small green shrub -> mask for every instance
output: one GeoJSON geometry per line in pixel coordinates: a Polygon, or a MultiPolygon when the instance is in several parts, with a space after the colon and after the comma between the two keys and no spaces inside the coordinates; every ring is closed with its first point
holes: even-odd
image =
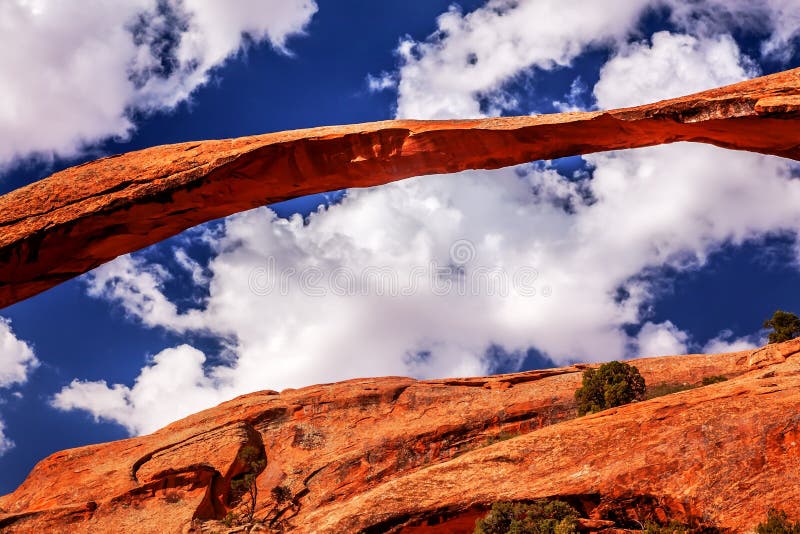
{"type": "Polygon", "coordinates": [[[239,461],[243,463],[247,470],[237,477],[231,480],[231,491],[233,495],[239,502],[239,507],[242,511],[237,518],[240,523],[253,523],[258,500],[257,476],[265,467],[266,461],[263,457],[263,453],[256,447],[248,445],[241,450],[238,455],[239,461]]]}
{"type": "Polygon", "coordinates": [[[283,513],[290,509],[295,509],[295,504],[293,501],[293,495],[290,487],[286,485],[280,485],[272,488],[270,492],[273,502],[273,508],[267,513],[266,518],[270,527],[272,528],[271,532],[274,531],[284,532],[285,527],[283,513]]]}
{"type": "Polygon", "coordinates": [[[700,386],[684,383],[663,383],[647,388],[645,399],[649,400],[655,398],[671,394],[689,390],[696,388],[700,386]]]}
{"type": "Polygon", "coordinates": [[[579,514],[573,507],[562,501],[541,499],[529,504],[504,502],[494,503],[489,513],[483,518],[478,520],[475,527],[474,534],[573,534],[577,532],[577,521],[579,514]]]}
{"type": "Polygon", "coordinates": [[[237,515],[235,514],[231,511],[229,511],[221,521],[226,527],[231,527],[235,525],[238,519],[237,515]]]}
{"type": "Polygon", "coordinates": [[[790,340],[800,336],[800,319],[796,314],[779,310],[774,313],[772,317],[764,322],[763,328],[770,328],[774,330],[769,333],[768,339],[769,343],[778,343],[790,340]]]}
{"type": "Polygon", "coordinates": [[[614,361],[602,365],[596,369],[587,369],[583,374],[582,387],[575,391],[578,415],[597,412],[609,408],[619,406],[638,400],[644,400],[646,390],[645,381],[636,367],[622,362],[614,361]]]}
{"type": "Polygon", "coordinates": [[[702,378],[702,385],[706,386],[726,381],[729,379],[723,375],[717,375],[715,376],[710,376],[702,378]]]}
{"type": "Polygon", "coordinates": [[[520,432],[512,432],[504,430],[497,434],[489,437],[486,440],[486,446],[490,445],[511,439],[520,435],[520,432]]]}
{"type": "Polygon", "coordinates": [[[176,491],[168,491],[164,497],[165,502],[173,504],[183,501],[180,493],[176,491]]]}
{"type": "Polygon", "coordinates": [[[273,500],[278,504],[282,504],[286,502],[291,501],[292,497],[291,489],[287,486],[277,486],[271,489],[271,493],[273,500]]]}
{"type": "Polygon", "coordinates": [[[783,510],[770,509],[768,513],[767,521],[757,525],[756,530],[756,534],[800,534],[800,522],[794,523],[788,520],[787,514],[783,510]]]}

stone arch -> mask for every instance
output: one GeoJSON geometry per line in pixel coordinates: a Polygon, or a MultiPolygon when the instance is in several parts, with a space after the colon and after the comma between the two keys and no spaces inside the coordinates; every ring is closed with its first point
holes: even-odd
{"type": "Polygon", "coordinates": [[[575,112],[549,115],[462,120],[428,121],[397,120],[355,125],[324,127],[224,140],[185,143],[156,147],[106,158],[73,167],[0,197],[0,308],[29,297],[90,270],[118,256],[149,246],[201,223],[274,202],[332,190],[379,185],[414,176],[457,172],[469,169],[494,169],[530,161],[683,141],[699,142],[800,160],[800,68],[646,106],[600,112],[575,112]]]}

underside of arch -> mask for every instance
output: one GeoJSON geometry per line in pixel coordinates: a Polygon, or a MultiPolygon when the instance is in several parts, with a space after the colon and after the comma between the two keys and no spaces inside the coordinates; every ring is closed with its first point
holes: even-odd
{"type": "Polygon", "coordinates": [[[106,158],[73,167],[0,197],[0,308],[13,304],[90,270],[118,256],[149,246],[201,223],[264,205],[310,194],[355,187],[375,186],[410,177],[475,169],[494,169],[532,161],[684,141],[697,142],[800,160],[800,68],[692,95],[638,107],[606,111],[468,120],[419,121],[400,120],[290,131],[233,139],[182,143],[155,147],[106,158]]]}

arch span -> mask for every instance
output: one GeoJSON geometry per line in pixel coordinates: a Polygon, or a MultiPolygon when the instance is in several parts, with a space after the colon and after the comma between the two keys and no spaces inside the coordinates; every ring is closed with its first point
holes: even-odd
{"type": "Polygon", "coordinates": [[[467,120],[425,121],[400,120],[289,131],[242,138],[160,146],[106,158],[73,167],[0,197],[0,309],[90,270],[118,256],[151,245],[201,223],[256,207],[304,195],[346,188],[374,186],[414,176],[456,172],[468,169],[493,169],[536,160],[684,141],[699,142],[800,160],[800,68],[650,105],[608,111],[467,120]]]}

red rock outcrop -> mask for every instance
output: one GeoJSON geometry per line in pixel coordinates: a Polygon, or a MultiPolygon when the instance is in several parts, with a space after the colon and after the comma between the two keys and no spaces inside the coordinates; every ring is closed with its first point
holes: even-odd
{"type": "Polygon", "coordinates": [[[125,533],[226,531],[222,520],[232,507],[231,482],[249,471],[240,454],[245,447],[253,447],[267,462],[255,475],[259,494],[256,518],[264,521],[264,530],[318,533],[369,532],[471,532],[475,521],[494,501],[565,497],[584,511],[586,528],[603,529],[612,521],[621,526],[649,519],[669,519],[743,532],[763,518],[771,505],[800,517],[800,416],[800,344],[799,340],[738,353],[635,360],[648,384],[698,384],[707,376],[726,375],[729,380],[576,419],[573,395],[585,365],[481,378],[420,381],[404,378],[363,379],[281,392],[266,391],[243,396],[172,424],[150,435],[60,452],[40,462],[16,492],[0,498],[0,529],[4,532],[116,532],[125,533]]]}
{"type": "Polygon", "coordinates": [[[112,157],[64,170],[40,181],[0,197],[0,308],[21,300],[85,272],[120,255],[150,245],[198,224],[262,205],[313,193],[347,188],[373,186],[413,176],[476,169],[492,169],[535,160],[683,141],[704,142],[724,147],[800,159],[800,68],[710,91],[644,106],[611,111],[453,121],[392,121],[291,131],[229,140],[196,142],[157,147],[112,157]]]}

